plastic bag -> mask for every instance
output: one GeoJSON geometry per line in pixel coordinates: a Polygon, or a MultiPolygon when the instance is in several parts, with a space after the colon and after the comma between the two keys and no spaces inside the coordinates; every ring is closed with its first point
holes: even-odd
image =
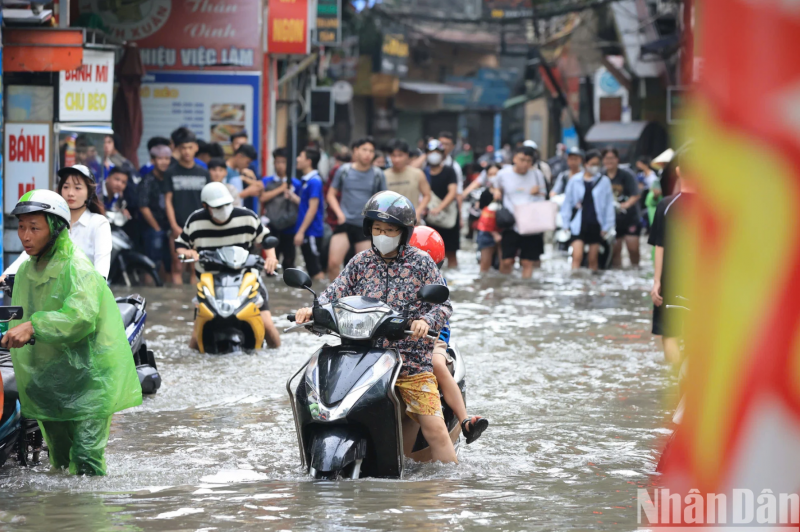
{"type": "Polygon", "coordinates": [[[24,262],[16,276],[12,304],[24,307],[23,319],[11,321],[10,328],[32,320],[36,345],[11,350],[23,414],[27,417],[40,420],[63,421],[107,417],[118,411],[141,404],[142,396],[134,362],[117,305],[106,283],[83,252],[74,247],[67,231],[62,231],[48,254],[49,261],[30,259],[24,262]]]}

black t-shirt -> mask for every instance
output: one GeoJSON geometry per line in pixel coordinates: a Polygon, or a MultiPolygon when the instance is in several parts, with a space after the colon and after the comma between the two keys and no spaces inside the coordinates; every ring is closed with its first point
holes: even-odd
{"type": "Polygon", "coordinates": [[[451,184],[457,184],[457,177],[454,169],[449,166],[443,166],[441,172],[436,175],[431,174],[430,179],[430,183],[432,191],[440,200],[444,200],[448,193],[448,186],[451,184]]]}
{"type": "Polygon", "coordinates": [[[140,207],[148,207],[162,230],[170,230],[165,208],[165,193],[169,191],[166,179],[158,179],[154,172],[150,172],[142,180],[138,186],[138,203],[140,207]]]}
{"type": "Polygon", "coordinates": [[[678,229],[679,225],[674,223],[691,199],[691,194],[679,194],[671,196],[664,197],[657,206],[648,241],[649,245],[658,246],[664,248],[663,262],[661,280],[661,292],[667,304],[679,304],[673,297],[678,296],[687,297],[684,287],[674,278],[673,274],[668,274],[669,270],[674,273],[675,249],[680,248],[685,244],[683,235],[678,229]]]}
{"type": "MultiPolygon", "coordinates": [[[[613,193],[616,201],[621,204],[627,201],[633,196],[639,196],[640,192],[637,181],[634,175],[628,171],[622,168],[618,168],[616,175],[611,181],[613,193]]],[[[619,214],[618,217],[627,219],[636,220],[639,216],[637,203],[628,208],[626,214],[619,214]]]]}
{"type": "Polygon", "coordinates": [[[211,180],[208,171],[195,164],[192,168],[188,169],[178,164],[174,164],[165,172],[166,191],[173,193],[172,202],[177,224],[183,228],[188,217],[196,210],[202,208],[201,195],[202,188],[211,180]]]}

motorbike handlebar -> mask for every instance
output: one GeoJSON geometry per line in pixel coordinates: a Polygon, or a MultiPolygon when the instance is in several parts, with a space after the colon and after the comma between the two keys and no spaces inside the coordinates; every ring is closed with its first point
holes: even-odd
{"type": "MultiPolygon", "coordinates": [[[[440,333],[436,332],[437,333],[430,333],[430,332],[426,334],[427,339],[428,338],[433,339],[435,340],[439,338],[440,333]]],[[[413,332],[409,330],[405,330],[407,331],[404,331],[407,336],[409,336],[413,335],[413,332]]]]}
{"type": "Polygon", "coordinates": [[[195,259],[187,259],[185,254],[179,254],[178,257],[180,262],[183,263],[193,263],[198,261],[195,259]]]}
{"type": "MultiPolygon", "coordinates": [[[[31,345],[31,346],[35,345],[35,338],[33,337],[31,337],[29,341],[25,344],[27,345],[31,345]]],[[[5,335],[5,333],[0,333],[0,342],[5,335]]]]}
{"type": "Polygon", "coordinates": [[[287,314],[286,319],[291,322],[295,322],[296,320],[295,315],[293,314],[287,314]]]}

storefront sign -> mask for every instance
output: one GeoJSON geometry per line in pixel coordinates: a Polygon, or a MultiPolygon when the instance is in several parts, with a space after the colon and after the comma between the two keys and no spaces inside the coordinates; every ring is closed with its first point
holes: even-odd
{"type": "Polygon", "coordinates": [[[509,18],[527,18],[532,16],[533,12],[533,4],[532,0],[485,0],[483,3],[484,13],[484,17],[496,19],[509,18]]]}
{"type": "Polygon", "coordinates": [[[269,2],[267,26],[268,38],[267,48],[270,54],[281,54],[304,55],[310,52],[310,44],[308,24],[308,0],[273,0],[269,2]]]}
{"type": "Polygon", "coordinates": [[[382,50],[381,73],[403,78],[408,74],[408,66],[409,46],[407,42],[405,33],[401,28],[394,31],[387,31],[384,35],[382,50]]]}
{"type": "Polygon", "coordinates": [[[243,75],[171,73],[160,73],[145,78],[140,90],[144,127],[138,153],[139,161],[145,161],[149,159],[146,147],[147,140],[154,136],[168,137],[173,130],[182,126],[187,127],[199,137],[211,142],[218,142],[230,154],[230,135],[244,131],[249,134],[248,143],[259,147],[257,121],[258,113],[259,75],[243,75]]]}
{"type": "Polygon", "coordinates": [[[52,170],[50,155],[50,138],[52,126],[48,123],[5,123],[5,139],[4,198],[4,212],[8,214],[12,211],[20,197],[29,191],[38,188],[49,188],[52,170]]]}
{"type": "Polygon", "coordinates": [[[148,69],[181,70],[214,69],[237,70],[254,70],[260,67],[261,35],[261,3],[248,0],[133,0],[120,3],[103,0],[79,0],[80,13],[92,13],[100,16],[112,35],[122,40],[136,42],[140,50],[143,62],[148,69]]]}
{"type": "Polygon", "coordinates": [[[340,44],[342,35],[341,30],[341,0],[317,0],[316,30],[315,35],[314,44],[321,46],[335,46],[340,44]]]}
{"type": "Polygon", "coordinates": [[[91,121],[110,122],[112,115],[113,85],[114,77],[114,53],[91,50],[85,50],[83,56],[83,63],[80,69],[72,71],[61,71],[59,81],[59,121],[91,121]]]}

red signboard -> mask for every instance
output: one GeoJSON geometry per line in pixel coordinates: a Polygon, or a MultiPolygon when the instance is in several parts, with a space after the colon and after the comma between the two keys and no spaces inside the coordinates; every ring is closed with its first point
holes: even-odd
{"type": "Polygon", "coordinates": [[[268,34],[268,53],[273,54],[309,54],[308,0],[270,0],[268,7],[267,30],[268,34]]]}
{"type": "Polygon", "coordinates": [[[259,70],[261,66],[261,2],[250,0],[132,0],[119,3],[108,0],[79,0],[80,14],[93,13],[100,16],[111,35],[123,40],[137,42],[145,67],[149,70],[197,70],[201,69],[234,70],[259,70]]]}

